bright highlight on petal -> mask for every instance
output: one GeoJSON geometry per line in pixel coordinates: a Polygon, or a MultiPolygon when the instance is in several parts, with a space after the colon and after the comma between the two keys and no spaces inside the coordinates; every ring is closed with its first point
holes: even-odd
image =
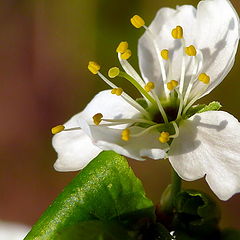
{"type": "Polygon", "coordinates": [[[204,83],[205,84],[209,84],[210,80],[210,77],[205,73],[201,73],[198,78],[198,80],[204,83]]]}
{"type": "Polygon", "coordinates": [[[124,41],[126,42],[122,41],[118,46],[116,50],[117,53],[124,53],[128,48],[128,42],[124,41]]]}
{"type": "Polygon", "coordinates": [[[119,96],[123,93],[123,89],[121,88],[115,88],[111,90],[111,93],[116,95],[119,96]]]}
{"type": "Polygon", "coordinates": [[[61,132],[66,128],[62,125],[60,125],[53,127],[51,130],[52,134],[56,134],[61,132]]]}
{"type": "Polygon", "coordinates": [[[189,45],[191,46],[185,48],[185,53],[189,56],[196,56],[197,52],[195,47],[193,45],[189,45]]]}
{"type": "Polygon", "coordinates": [[[88,65],[88,67],[89,71],[93,73],[93,74],[97,74],[100,69],[100,65],[97,63],[93,61],[90,61],[88,65]]]}
{"type": "Polygon", "coordinates": [[[138,15],[134,15],[130,20],[133,26],[137,28],[140,28],[144,26],[145,25],[145,21],[138,15]]]}
{"type": "Polygon", "coordinates": [[[153,82],[149,82],[145,85],[144,89],[148,92],[149,92],[153,89],[155,88],[155,84],[153,82]]]}
{"type": "Polygon", "coordinates": [[[174,90],[178,85],[178,81],[174,80],[171,80],[171,81],[167,83],[167,87],[169,90],[170,91],[174,90]]]}
{"type": "Polygon", "coordinates": [[[159,139],[160,142],[163,143],[167,143],[169,140],[169,136],[171,135],[167,132],[161,132],[159,139]]]}
{"type": "Polygon", "coordinates": [[[130,58],[132,54],[132,53],[130,49],[128,49],[123,53],[121,55],[121,59],[126,60],[130,58]]]}
{"type": "Polygon", "coordinates": [[[165,49],[161,51],[161,55],[164,60],[168,60],[169,58],[169,51],[166,49],[165,49]]]}
{"type": "Polygon", "coordinates": [[[121,139],[125,141],[129,141],[130,137],[130,131],[127,127],[127,129],[124,129],[121,134],[121,139]]]}
{"type": "Polygon", "coordinates": [[[111,78],[114,78],[118,76],[120,72],[119,68],[115,67],[111,67],[113,68],[110,68],[108,72],[108,76],[111,78]]]}
{"type": "Polygon", "coordinates": [[[98,114],[95,114],[92,118],[95,125],[99,125],[101,123],[103,116],[101,113],[96,113],[98,114]]]}
{"type": "Polygon", "coordinates": [[[178,26],[172,30],[172,37],[175,39],[182,39],[183,37],[183,28],[180,26],[178,26]]]}

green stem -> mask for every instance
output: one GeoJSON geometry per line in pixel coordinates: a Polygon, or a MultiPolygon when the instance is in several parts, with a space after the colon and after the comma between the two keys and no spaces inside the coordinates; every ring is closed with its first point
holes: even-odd
{"type": "Polygon", "coordinates": [[[176,196],[181,190],[181,179],[172,167],[172,178],[171,176],[172,180],[170,197],[169,201],[170,199],[171,207],[173,208],[174,203],[176,196]]]}
{"type": "Polygon", "coordinates": [[[174,203],[177,195],[181,190],[181,179],[175,171],[176,170],[172,169],[172,175],[171,180],[172,178],[172,183],[169,185],[168,185],[163,194],[161,198],[161,208],[164,212],[168,213],[172,213],[174,208],[174,203]]]}

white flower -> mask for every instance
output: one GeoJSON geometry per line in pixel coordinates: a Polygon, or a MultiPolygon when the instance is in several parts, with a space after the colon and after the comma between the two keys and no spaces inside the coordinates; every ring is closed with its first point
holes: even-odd
{"type": "Polygon", "coordinates": [[[7,222],[0,221],[0,239],[3,240],[20,240],[24,239],[24,238],[27,234],[29,232],[30,228],[24,225],[15,223],[7,222]]]}
{"type": "Polygon", "coordinates": [[[206,180],[213,191],[220,199],[225,200],[240,191],[240,124],[232,115],[221,111],[209,111],[196,114],[187,119],[191,107],[198,99],[212,91],[224,78],[233,66],[239,39],[239,19],[231,3],[227,0],[206,0],[200,2],[196,9],[188,4],[174,9],[166,8],[160,9],[150,26],[146,27],[143,19],[136,15],[130,20],[136,28],[143,27],[147,30],[139,41],[138,47],[140,67],[142,77],[134,70],[127,60],[131,55],[127,42],[121,42],[117,48],[118,58],[125,72],[121,71],[115,67],[110,69],[108,74],[110,78],[121,77],[131,82],[139,91],[143,98],[140,102],[135,100],[100,73],[100,66],[94,62],[90,62],[88,67],[91,72],[100,76],[112,89],[98,93],[82,112],[76,115],[63,126],[59,126],[53,129],[53,133],[57,133],[53,139],[53,145],[58,153],[58,159],[54,165],[56,170],[63,171],[69,171],[81,169],[102,150],[113,150],[118,153],[134,159],[143,160],[147,157],[154,159],[160,159],[166,157],[166,152],[175,171],[185,180],[195,180],[206,176],[206,180]]]}

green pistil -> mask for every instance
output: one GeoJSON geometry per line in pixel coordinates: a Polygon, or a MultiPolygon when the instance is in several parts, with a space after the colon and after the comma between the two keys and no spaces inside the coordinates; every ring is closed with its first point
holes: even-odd
{"type": "Polygon", "coordinates": [[[120,72],[118,76],[121,77],[125,78],[127,80],[136,87],[139,92],[150,102],[154,105],[156,105],[156,102],[150,95],[136,80],[126,73],[124,72],[120,72]]]}

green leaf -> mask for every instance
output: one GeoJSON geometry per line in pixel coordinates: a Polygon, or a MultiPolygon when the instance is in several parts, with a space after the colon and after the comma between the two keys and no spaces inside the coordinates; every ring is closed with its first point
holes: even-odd
{"type": "Polygon", "coordinates": [[[240,230],[228,229],[226,229],[222,231],[221,236],[221,240],[239,240],[240,238],[240,230]]]}
{"type": "Polygon", "coordinates": [[[143,187],[139,179],[134,174],[132,170],[128,165],[127,160],[123,157],[111,151],[107,151],[99,154],[95,159],[91,161],[89,165],[82,170],[46,210],[27,236],[24,240],[40,239],[42,240],[55,239],[56,233],[67,227],[81,222],[82,221],[95,220],[108,221],[115,218],[128,224],[128,222],[124,216],[132,213],[133,217],[154,219],[154,211],[153,204],[145,195],[143,187]]]}
{"type": "Polygon", "coordinates": [[[174,222],[175,229],[190,234],[196,234],[200,236],[210,235],[218,233],[218,224],[220,217],[220,211],[218,207],[214,201],[206,194],[195,190],[187,190],[178,194],[175,203],[175,208],[176,212],[174,222]]]}
{"type": "Polygon", "coordinates": [[[208,111],[217,111],[223,106],[219,103],[220,102],[214,101],[212,102],[208,105],[203,104],[192,106],[186,113],[184,117],[184,119],[188,119],[189,118],[197,113],[200,113],[208,111]]]}
{"type": "Polygon", "coordinates": [[[103,222],[95,220],[96,221],[85,221],[69,227],[65,229],[58,234],[57,235],[57,239],[60,240],[124,240],[133,240],[133,238],[129,235],[132,233],[128,233],[125,229],[115,222],[103,222]]]}

